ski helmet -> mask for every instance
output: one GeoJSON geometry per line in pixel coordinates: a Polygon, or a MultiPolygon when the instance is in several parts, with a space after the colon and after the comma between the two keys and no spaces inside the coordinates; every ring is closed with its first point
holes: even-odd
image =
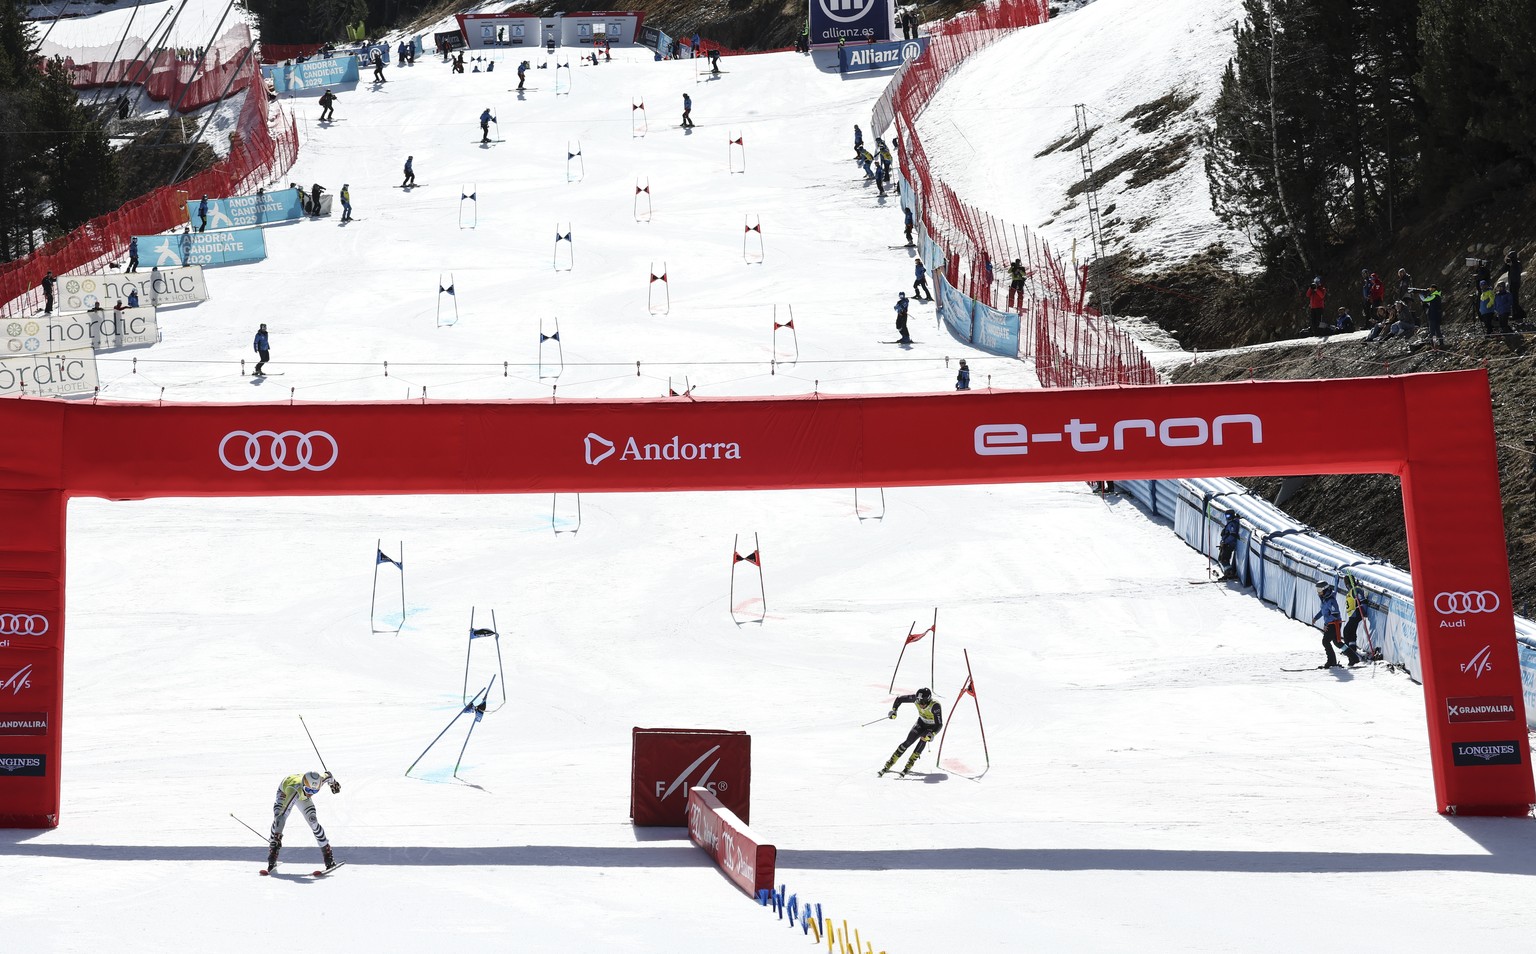
{"type": "Polygon", "coordinates": [[[1332,585],[1325,580],[1320,579],[1314,582],[1319,594],[1323,594],[1332,589],[1332,585]]]}
{"type": "Polygon", "coordinates": [[[313,771],[309,771],[303,774],[301,782],[304,791],[306,795],[312,795],[317,793],[323,784],[324,779],[320,772],[313,771]]]}
{"type": "Polygon", "coordinates": [[[922,705],[928,705],[932,700],[932,691],[927,687],[918,689],[915,695],[917,704],[922,705]]]}

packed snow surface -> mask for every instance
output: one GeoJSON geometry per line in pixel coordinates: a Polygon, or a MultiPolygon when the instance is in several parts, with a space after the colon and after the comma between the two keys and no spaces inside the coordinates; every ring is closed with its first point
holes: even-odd
{"type": "MultiPolygon", "coordinates": [[[[265,951],[286,945],[384,953],[463,944],[518,952],[811,952],[813,942],[746,898],[676,829],[634,829],[627,818],[632,726],[742,729],[753,735],[752,828],[779,847],[778,881],[883,952],[1327,952],[1517,949],[1535,932],[1536,829],[1525,821],[1435,815],[1420,688],[1383,670],[1281,672],[1322,661],[1316,632],[1205,576],[1205,560],[1126,501],[1067,484],[915,489],[840,491],[582,496],[578,531],[573,497],[523,496],[76,501],[71,505],[63,816],[57,830],[0,832],[7,951],[265,951]],[[299,714],[344,788],[316,801],[344,869],[328,880],[256,877],[266,849],[237,819],[265,831],[279,779],[318,766],[299,714]],[[875,777],[913,717],[887,721],[893,665],[910,626],[925,627],[938,609],[937,642],[913,644],[894,680],[897,692],[932,684],[952,723],[940,763],[925,755],[914,778],[875,777]],[[461,719],[408,778],[404,770],[461,709],[470,610],[483,626],[495,611],[508,693],[474,730],[456,780],[451,769],[468,725],[461,719]],[[399,577],[379,566],[379,633],[369,619],[377,541],[406,564],[406,617],[398,633],[399,577]],[[760,539],[765,594],[741,564],[730,606],[730,548],[760,539]],[[964,674],[969,650],[987,742],[970,701],[954,705],[964,674]]],[[[240,402],[534,398],[659,396],[692,385],[696,396],[950,391],[958,357],[971,360],[975,387],[1031,387],[1028,367],[972,352],[937,329],[929,305],[913,309],[914,347],[893,347],[892,301],[911,281],[896,201],[878,202],[851,162],[851,125],[864,119],[883,81],[818,72],[792,53],[726,59],[726,76],[700,82],[694,65],[623,50],[608,64],[532,71],[526,96],[513,94],[515,58],[460,77],[432,57],[340,94],[335,125],[320,128],[313,96],[292,100],[307,136],[291,181],[351,187],[356,222],[328,218],[269,228],[265,263],[207,271],[213,300],[163,313],[160,345],[101,359],[105,399],[240,402]],[[269,324],[276,378],[241,377],[257,323],[269,324]],[[761,219],[764,262],[745,262],[746,222],[761,219]],[[476,117],[490,106],[505,141],[482,148],[476,117]],[[556,271],[555,233],[573,234],[573,268],[556,271]],[[636,222],[636,181],[650,184],[651,221],[636,222]],[[666,270],[671,307],[660,314],[650,276],[666,270]],[[791,305],[800,361],[779,332],[791,305]],[[411,154],[421,187],[395,189],[411,154]],[[699,129],[676,129],[685,91],[699,129]],[[546,342],[558,317],[565,371],[546,342]]],[[[309,871],[320,855],[300,817],[289,819],[283,870],[309,871]]],[[[1024,175],[986,198],[999,213],[1049,202],[1024,175]]],[[[472,689],[499,673],[493,646],[477,640],[468,663],[472,689]]],[[[985,115],[998,136],[1027,125],[1016,110],[985,115]]],[[[1119,55],[1100,62],[1129,84],[1140,63],[1119,55]]]]}

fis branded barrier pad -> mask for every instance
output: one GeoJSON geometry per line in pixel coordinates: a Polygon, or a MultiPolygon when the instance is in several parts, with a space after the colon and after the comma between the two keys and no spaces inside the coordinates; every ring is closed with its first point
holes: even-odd
{"type": "Polygon", "coordinates": [[[636,826],[684,826],[687,794],[691,787],[705,787],[745,820],[750,814],[750,737],[745,732],[679,729],[645,729],[636,727],[632,733],[632,785],[630,814],[636,826]]]}

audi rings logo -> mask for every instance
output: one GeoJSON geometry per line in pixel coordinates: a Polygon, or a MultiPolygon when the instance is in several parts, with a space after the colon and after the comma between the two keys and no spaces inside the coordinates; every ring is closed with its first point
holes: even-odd
{"type": "Polygon", "coordinates": [[[33,614],[0,613],[0,636],[42,636],[47,634],[49,630],[49,621],[45,616],[33,614]]]}
{"type": "Polygon", "coordinates": [[[1492,613],[1500,607],[1499,595],[1491,591],[1460,591],[1458,592],[1439,592],[1434,599],[1433,606],[1436,611],[1442,614],[1492,613]]]}
{"type": "Polygon", "coordinates": [[[234,431],[225,435],[219,446],[219,457],[224,466],[234,471],[256,470],[266,472],[278,470],[293,472],[304,470],[319,472],[326,470],[335,464],[339,456],[339,445],[329,433],[322,431],[303,432],[292,430],[281,431],[262,430],[257,432],[234,431]]]}

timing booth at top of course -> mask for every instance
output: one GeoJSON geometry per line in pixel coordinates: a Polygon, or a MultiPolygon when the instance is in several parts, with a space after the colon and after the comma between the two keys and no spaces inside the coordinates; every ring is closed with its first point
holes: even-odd
{"type": "Polygon", "coordinates": [[[0,737],[0,826],[49,828],[59,823],[61,777],[67,500],[77,495],[122,500],[168,496],[247,497],[405,494],[628,492],[877,487],[1251,475],[1386,473],[1401,477],[1436,807],[1443,813],[1524,816],[1534,800],[1487,373],[1474,370],[1378,378],[900,395],[626,401],[597,400],[246,405],[91,404],[28,398],[0,401],[0,526],[0,673],[0,700],[25,731],[0,737]],[[1324,441],[1340,407],[1371,406],[1374,424],[1346,441],[1324,441]],[[1469,706],[1497,713],[1492,720],[1452,718],[1469,706]]]}
{"type": "Polygon", "coordinates": [[[473,49],[524,48],[546,47],[552,39],[556,46],[571,47],[603,42],[616,47],[631,46],[637,43],[645,13],[636,11],[609,11],[573,12],[547,17],[504,11],[499,13],[466,13],[456,15],[464,44],[473,49]]]}

